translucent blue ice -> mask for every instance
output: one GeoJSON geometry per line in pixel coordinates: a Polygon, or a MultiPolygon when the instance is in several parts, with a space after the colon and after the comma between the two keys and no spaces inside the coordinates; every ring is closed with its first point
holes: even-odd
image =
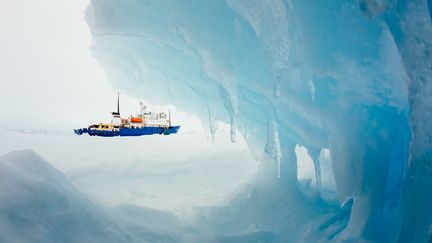
{"type": "Polygon", "coordinates": [[[225,242],[257,241],[266,242],[305,242],[341,240],[369,240],[375,242],[427,242],[430,238],[429,231],[432,221],[432,102],[432,30],[429,0],[360,0],[356,1],[254,0],[203,1],[199,0],[170,1],[150,0],[92,0],[85,16],[93,35],[93,52],[116,88],[155,103],[171,103],[196,114],[207,123],[210,133],[215,134],[215,120],[222,120],[232,125],[231,141],[235,142],[237,129],[247,139],[250,149],[262,164],[260,175],[250,190],[240,194],[227,207],[210,210],[197,219],[197,228],[202,232],[207,232],[209,238],[225,242]],[[308,194],[298,189],[297,172],[296,145],[304,146],[314,163],[316,171],[316,193],[308,194]],[[321,180],[329,181],[322,176],[333,176],[336,187],[337,202],[322,199],[321,180]],[[321,173],[320,152],[329,149],[332,173],[321,173]]]}

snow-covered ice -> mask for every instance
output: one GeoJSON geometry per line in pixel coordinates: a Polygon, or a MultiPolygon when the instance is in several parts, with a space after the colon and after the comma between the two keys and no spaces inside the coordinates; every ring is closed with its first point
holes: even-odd
{"type": "Polygon", "coordinates": [[[8,153],[0,157],[0,242],[15,242],[19,243],[32,242],[45,242],[49,243],[66,242],[168,242],[196,241],[188,237],[189,229],[175,215],[169,212],[123,204],[112,208],[105,207],[90,199],[86,196],[63,174],[31,150],[21,150],[8,153]]]}

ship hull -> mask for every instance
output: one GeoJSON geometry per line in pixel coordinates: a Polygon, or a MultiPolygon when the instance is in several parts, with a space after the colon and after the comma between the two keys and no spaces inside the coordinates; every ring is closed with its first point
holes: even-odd
{"type": "Polygon", "coordinates": [[[155,134],[166,135],[177,133],[180,127],[181,126],[172,126],[167,128],[163,127],[154,127],[132,128],[126,128],[122,127],[115,131],[107,130],[101,130],[82,128],[84,129],[76,129],[75,132],[77,135],[81,135],[85,133],[87,133],[91,136],[111,137],[118,136],[134,136],[151,135],[155,134]]]}

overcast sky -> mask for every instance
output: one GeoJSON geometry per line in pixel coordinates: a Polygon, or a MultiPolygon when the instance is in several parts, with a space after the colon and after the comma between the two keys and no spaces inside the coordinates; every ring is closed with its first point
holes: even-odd
{"type": "MultiPolygon", "coordinates": [[[[89,48],[91,44],[91,36],[88,27],[84,20],[84,13],[89,0],[75,0],[71,1],[63,0],[15,0],[0,2],[0,118],[0,126],[36,128],[66,129],[70,127],[87,125],[89,123],[109,119],[109,112],[115,108],[117,90],[113,90],[108,83],[104,72],[91,55],[89,48]]],[[[126,113],[138,111],[138,100],[122,94],[122,110],[126,113]]]]}

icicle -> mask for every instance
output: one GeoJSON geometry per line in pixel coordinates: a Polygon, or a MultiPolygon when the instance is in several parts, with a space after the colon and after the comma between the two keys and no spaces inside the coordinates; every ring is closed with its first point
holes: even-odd
{"type": "Polygon", "coordinates": [[[215,112],[214,108],[210,108],[210,106],[207,106],[208,110],[209,126],[209,131],[212,138],[213,145],[215,141],[215,134],[217,130],[216,122],[215,112]]]}
{"type": "Polygon", "coordinates": [[[230,134],[231,142],[234,143],[236,142],[236,128],[237,130],[236,121],[234,116],[232,113],[231,117],[230,128],[230,134]]]}
{"type": "Polygon", "coordinates": [[[237,123],[236,119],[238,112],[237,102],[235,89],[229,89],[225,88],[225,91],[228,97],[228,99],[226,103],[225,102],[225,106],[228,111],[230,115],[230,130],[231,142],[234,143],[237,141],[236,137],[237,123]]]}
{"type": "Polygon", "coordinates": [[[236,132],[237,128],[236,119],[238,113],[237,96],[237,90],[235,85],[236,84],[231,81],[225,80],[221,80],[221,96],[224,101],[224,105],[226,109],[230,116],[230,138],[232,143],[235,143],[237,139],[236,138],[236,132]]]}
{"type": "Polygon", "coordinates": [[[316,186],[317,194],[320,195],[321,195],[321,172],[320,163],[318,158],[314,158],[314,163],[316,179],[316,186]]]}
{"type": "Polygon", "coordinates": [[[279,136],[278,130],[278,126],[276,122],[272,121],[268,126],[268,135],[266,144],[265,148],[265,152],[272,158],[277,162],[277,175],[279,179],[280,177],[280,168],[281,152],[279,136]]]}

